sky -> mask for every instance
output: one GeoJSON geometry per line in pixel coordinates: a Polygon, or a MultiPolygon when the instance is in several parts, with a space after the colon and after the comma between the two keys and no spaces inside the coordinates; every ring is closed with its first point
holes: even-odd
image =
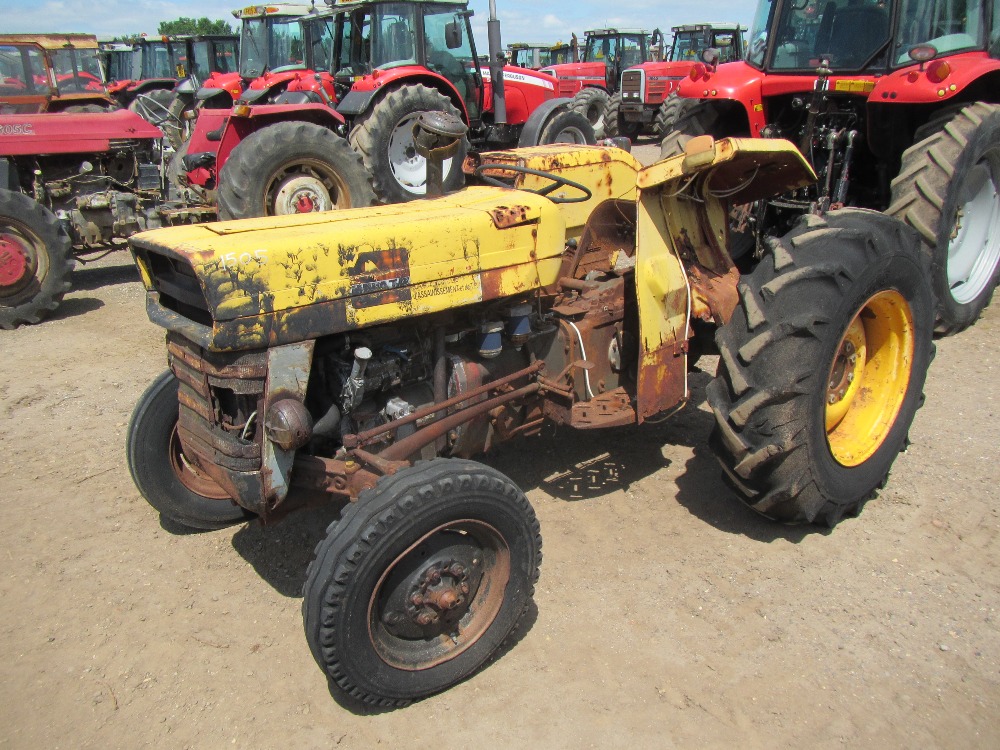
{"type": "MultiPolygon", "coordinates": [[[[668,3],[651,0],[561,0],[496,0],[504,45],[512,42],[553,43],[568,40],[574,31],[582,42],[584,30],[598,28],[661,28],[669,39],[669,28],[674,25],[705,21],[733,21],[749,25],[757,0],[716,0],[706,18],[705,3],[694,0],[676,0],[668,3]],[[539,18],[539,5],[545,10],[539,18]]],[[[110,37],[143,32],[154,34],[160,21],[185,17],[223,19],[236,26],[231,10],[258,2],[249,0],[242,4],[233,0],[101,0],[92,3],[78,0],[0,0],[0,33],[31,32],[81,32],[110,37]]],[[[484,54],[486,47],[486,22],[489,14],[488,0],[471,0],[470,7],[476,12],[472,20],[478,49],[484,54]]]]}

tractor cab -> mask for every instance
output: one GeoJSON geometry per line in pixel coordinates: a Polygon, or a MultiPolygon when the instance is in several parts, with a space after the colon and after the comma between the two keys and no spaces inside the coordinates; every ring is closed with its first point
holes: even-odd
{"type": "Polygon", "coordinates": [[[7,114],[63,111],[70,106],[96,105],[104,109],[112,106],[108,96],[96,36],[82,34],[23,35],[0,34],[0,113],[7,114]]]}
{"type": "Polygon", "coordinates": [[[666,62],[693,63],[701,61],[705,50],[712,48],[719,50],[719,64],[742,59],[744,54],[742,33],[744,30],[737,24],[715,23],[698,23],[672,27],[673,41],[666,62]]]}
{"type": "Polygon", "coordinates": [[[338,4],[335,24],[333,61],[338,97],[350,112],[352,104],[347,98],[360,82],[365,93],[361,95],[370,98],[369,82],[405,78],[426,74],[429,82],[435,79],[455,91],[471,122],[482,114],[483,94],[467,4],[443,2],[364,2],[338,4]]]}
{"type": "Polygon", "coordinates": [[[109,85],[132,78],[132,68],[133,44],[114,42],[116,43],[101,43],[99,55],[104,65],[106,79],[109,85]]]}
{"type": "Polygon", "coordinates": [[[760,0],[753,23],[747,60],[753,67],[770,72],[813,74],[822,63],[833,72],[885,73],[895,68],[962,52],[983,51],[991,47],[993,56],[997,56],[999,39],[996,30],[990,35],[990,7],[980,0],[836,0],[801,2],[791,0],[760,0]]]}
{"type": "Polygon", "coordinates": [[[570,61],[570,46],[563,44],[549,45],[537,43],[510,43],[508,47],[507,61],[510,66],[526,68],[538,70],[545,66],[562,63],[570,61]]]}

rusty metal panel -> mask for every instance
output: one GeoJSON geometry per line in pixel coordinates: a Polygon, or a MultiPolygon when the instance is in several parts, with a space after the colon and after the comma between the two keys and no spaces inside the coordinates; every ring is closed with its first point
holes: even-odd
{"type": "MultiPolygon", "coordinates": [[[[315,341],[310,340],[304,342],[275,347],[268,350],[268,369],[263,412],[256,417],[263,425],[268,408],[281,399],[292,399],[304,402],[309,380],[315,341]]],[[[263,493],[269,507],[277,507],[288,495],[290,474],[295,458],[295,450],[283,450],[267,437],[266,430],[262,430],[262,460],[261,475],[263,482],[263,493]]]]}

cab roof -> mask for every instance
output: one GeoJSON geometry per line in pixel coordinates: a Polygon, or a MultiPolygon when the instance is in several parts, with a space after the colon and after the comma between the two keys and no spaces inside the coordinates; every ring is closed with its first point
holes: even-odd
{"type": "Polygon", "coordinates": [[[77,48],[99,48],[96,35],[77,33],[54,33],[52,34],[0,34],[0,44],[35,44],[45,49],[56,50],[63,49],[70,46],[77,48]]]}

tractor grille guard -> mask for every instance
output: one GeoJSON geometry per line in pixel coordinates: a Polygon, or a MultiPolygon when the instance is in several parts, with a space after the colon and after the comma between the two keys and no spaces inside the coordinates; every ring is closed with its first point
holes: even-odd
{"type": "Polygon", "coordinates": [[[207,352],[178,335],[171,333],[166,337],[170,368],[179,381],[178,400],[179,404],[178,433],[185,456],[226,487],[228,483],[216,475],[219,469],[228,472],[255,472],[261,469],[261,445],[258,415],[263,402],[267,370],[266,351],[234,354],[207,352]]]}

